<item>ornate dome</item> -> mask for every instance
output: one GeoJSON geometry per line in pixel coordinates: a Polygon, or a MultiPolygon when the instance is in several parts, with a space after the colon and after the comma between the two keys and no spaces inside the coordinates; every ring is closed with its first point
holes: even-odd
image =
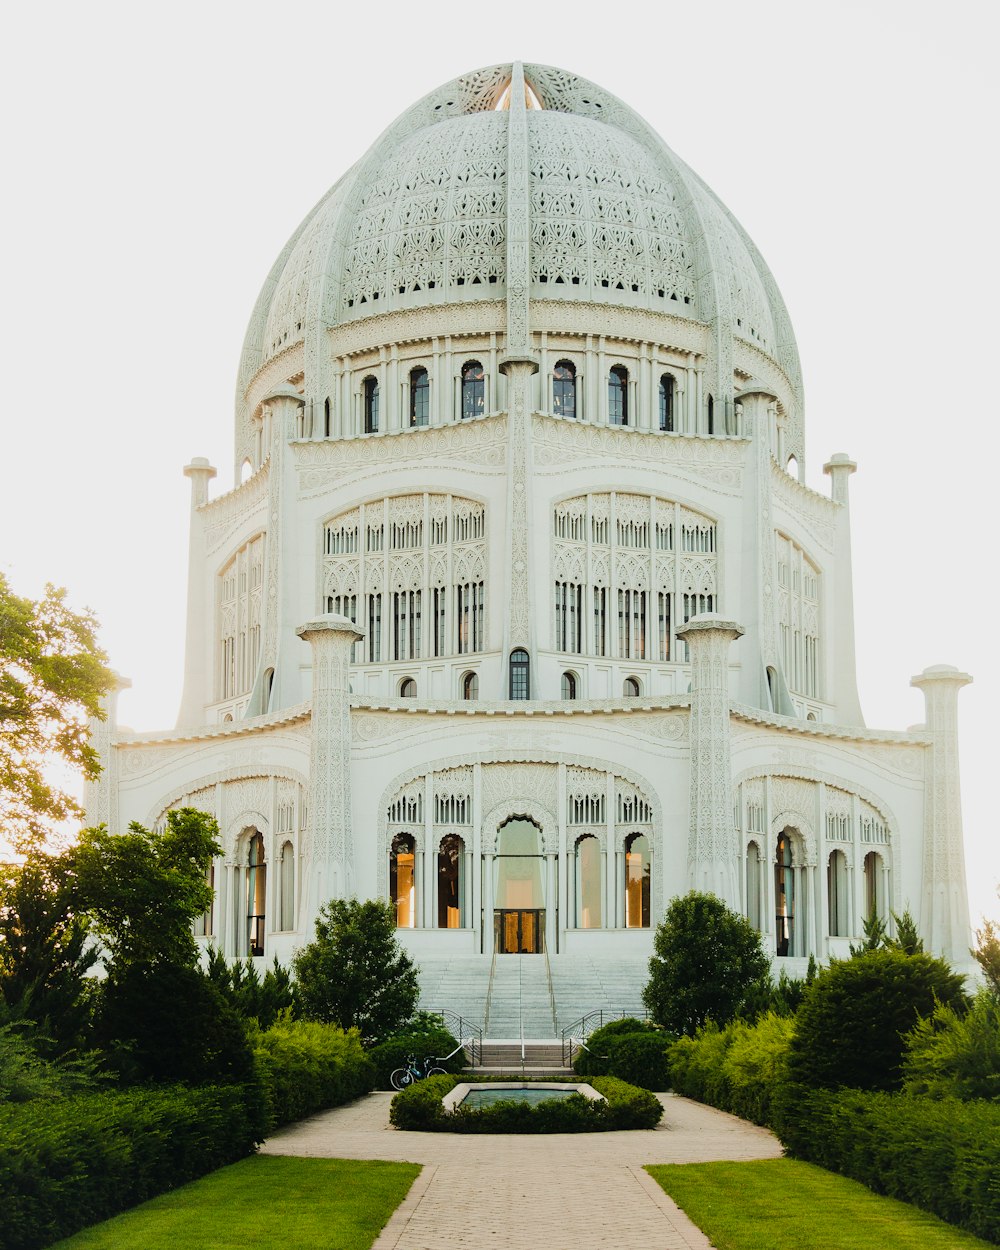
{"type": "Polygon", "coordinates": [[[712,325],[719,355],[731,365],[733,339],[750,345],[779,366],[800,406],[800,371],[790,322],[775,283],[752,241],[712,192],[633,111],[601,88],[562,70],[531,64],[523,66],[528,105],[526,134],[527,194],[513,196],[509,185],[512,153],[509,95],[514,66],[507,64],[474,71],[434,91],[402,115],[309,214],[277,260],[258,299],[244,344],[236,402],[241,412],[253,380],[268,362],[318,332],[388,312],[506,298],[510,215],[528,223],[530,298],[640,308],[712,325]]]}

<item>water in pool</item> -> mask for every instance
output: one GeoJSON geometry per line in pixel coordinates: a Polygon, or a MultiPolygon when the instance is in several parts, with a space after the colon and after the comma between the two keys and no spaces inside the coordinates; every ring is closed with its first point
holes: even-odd
{"type": "Polygon", "coordinates": [[[521,1087],[523,1088],[505,1089],[487,1088],[470,1090],[463,1099],[461,1105],[469,1107],[488,1106],[500,1101],[515,1101],[534,1105],[554,1099],[562,1100],[570,1097],[579,1091],[572,1089],[560,1089],[521,1087]]]}

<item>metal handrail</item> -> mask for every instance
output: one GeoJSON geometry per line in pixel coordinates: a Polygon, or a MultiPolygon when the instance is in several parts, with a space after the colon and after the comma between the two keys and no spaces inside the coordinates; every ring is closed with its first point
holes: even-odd
{"type": "Polygon", "coordinates": [[[465,1049],[469,1059],[469,1067],[481,1066],[483,1049],[483,1029],[467,1020],[449,1008],[436,1009],[432,1014],[440,1015],[448,1025],[450,1030],[460,1041],[458,1049],[465,1049]]]}

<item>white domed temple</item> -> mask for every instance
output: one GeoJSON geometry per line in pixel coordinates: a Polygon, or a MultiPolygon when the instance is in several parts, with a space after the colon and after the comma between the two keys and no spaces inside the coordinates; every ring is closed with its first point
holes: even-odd
{"type": "Polygon", "coordinates": [[[553,67],[513,63],[473,72],[432,92],[398,119],[304,219],[269,273],[247,329],[235,401],[235,489],[210,499],[211,465],[193,460],[185,688],[176,729],[139,735],[95,725],[106,770],[88,795],[90,821],[160,823],[170,808],[193,804],[218,818],[224,852],[211,870],[216,902],[197,929],[231,957],[291,958],[327,899],[356,895],[393,901],[401,940],[422,967],[425,1006],[459,1006],[500,1035],[546,1036],[590,1007],[636,1007],[657,921],[671,899],[693,887],[713,891],[753,921],[780,966],[800,975],[809,959],[845,954],[868,912],[912,911],[930,949],[965,964],[969,938],[957,762],[956,707],[966,674],[938,665],[913,679],[926,695],[926,725],[903,733],[866,728],[856,690],[848,485],[855,466],[844,453],[828,458],[829,497],[806,487],[804,408],[798,355],[786,307],[758,250],[721,202],[634,112],[596,85],[553,67]]]}

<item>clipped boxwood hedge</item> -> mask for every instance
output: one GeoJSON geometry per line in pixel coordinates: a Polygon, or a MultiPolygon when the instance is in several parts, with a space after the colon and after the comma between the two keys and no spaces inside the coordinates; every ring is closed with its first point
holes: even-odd
{"type": "Polygon", "coordinates": [[[36,1250],[83,1228],[252,1153],[263,1134],[255,1098],[248,1099],[246,1089],[238,1085],[148,1088],[0,1105],[0,1250],[36,1250]]]}
{"type": "Polygon", "coordinates": [[[453,1075],[427,1078],[397,1094],[391,1103],[390,1120],[396,1128],[419,1131],[499,1134],[506,1133],[529,1134],[607,1131],[625,1129],[654,1128],[662,1117],[663,1107],[654,1094],[613,1077],[594,1077],[589,1082],[607,1101],[597,1102],[578,1094],[565,1099],[556,1099],[533,1106],[511,1100],[502,1100],[487,1106],[472,1108],[459,1107],[451,1114],[445,1111],[441,1101],[463,1078],[453,1075]]]}
{"type": "Polygon", "coordinates": [[[913,1204],[986,1240],[1000,1244],[1000,1105],[984,1101],[933,1100],[920,1096],[846,1089],[838,1091],[813,1091],[785,1107],[778,1133],[790,1154],[862,1182],[873,1190],[913,1204]]]}

